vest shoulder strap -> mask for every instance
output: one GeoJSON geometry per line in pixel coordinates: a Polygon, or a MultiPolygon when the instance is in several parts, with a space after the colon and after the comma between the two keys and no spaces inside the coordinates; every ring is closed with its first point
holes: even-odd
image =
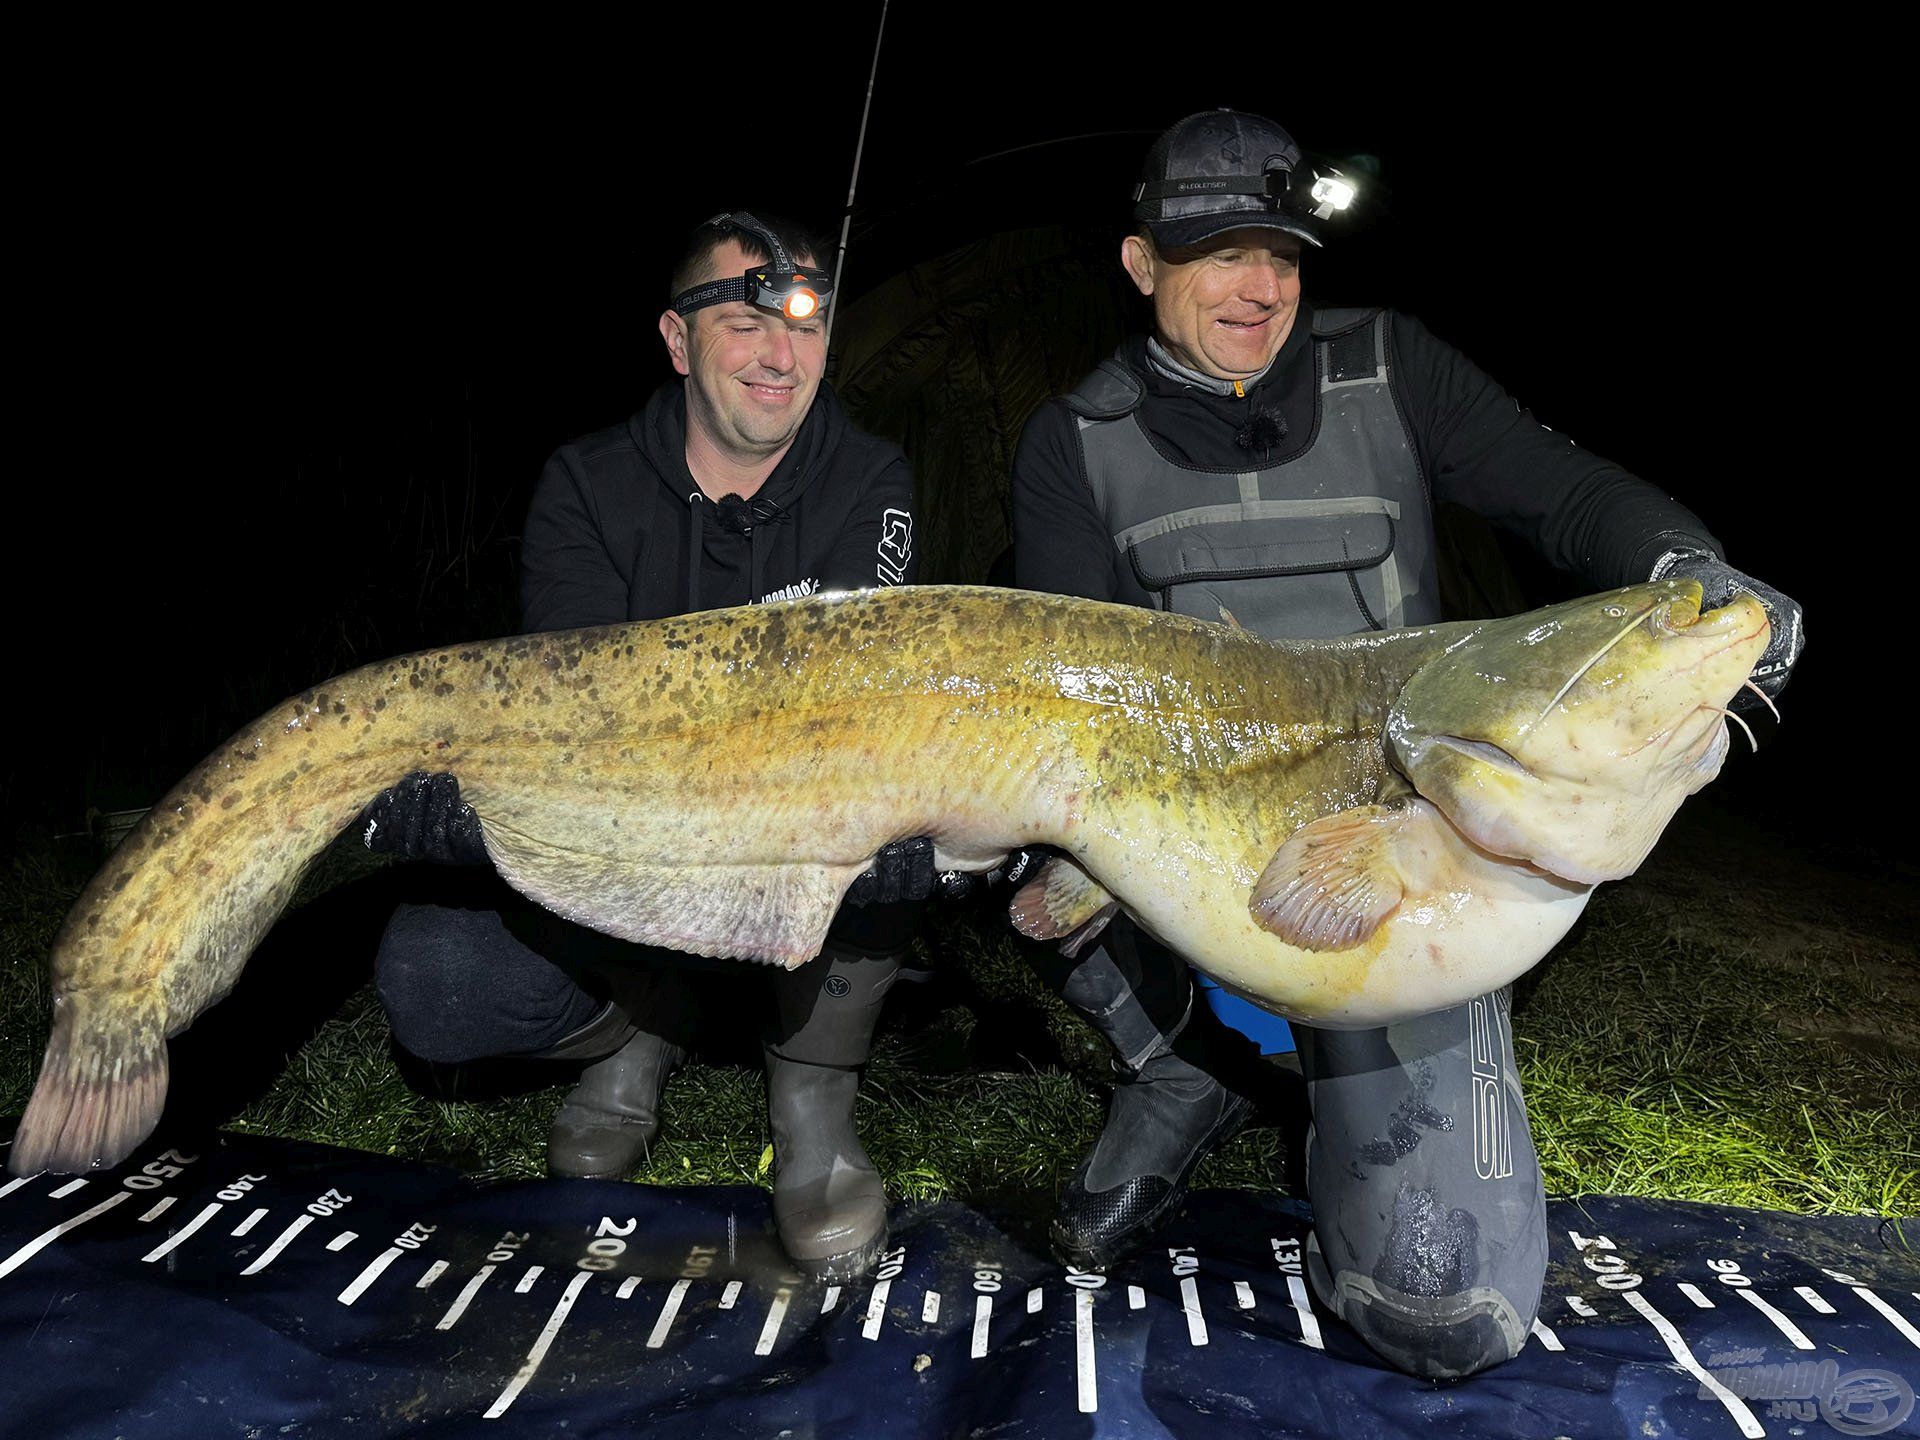
{"type": "Polygon", "coordinates": [[[1327,340],[1336,338],[1357,330],[1380,313],[1379,307],[1340,307],[1325,309],[1316,309],[1313,314],[1312,335],[1317,340],[1327,340]]]}
{"type": "Polygon", "coordinates": [[[1384,313],[1378,309],[1339,308],[1315,313],[1312,330],[1315,341],[1323,350],[1322,372],[1324,383],[1339,383],[1373,378],[1381,374],[1384,366],[1384,313]]]}
{"type": "Polygon", "coordinates": [[[1064,397],[1066,405],[1075,415],[1088,420],[1104,421],[1122,418],[1138,407],[1144,395],[1144,385],[1125,363],[1116,356],[1105,360],[1064,397]]]}

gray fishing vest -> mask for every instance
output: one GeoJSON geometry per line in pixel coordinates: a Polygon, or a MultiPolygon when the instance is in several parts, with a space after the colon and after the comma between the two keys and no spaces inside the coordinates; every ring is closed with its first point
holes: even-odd
{"type": "Polygon", "coordinates": [[[1267,638],[1308,638],[1434,622],[1440,618],[1432,509],[1413,445],[1389,390],[1385,311],[1344,309],[1316,312],[1312,330],[1318,391],[1313,434],[1304,451],[1266,468],[1224,472],[1180,466],[1158,452],[1134,415],[1145,391],[1124,362],[1109,358],[1065,399],[1076,420],[1087,479],[1125,565],[1158,607],[1212,621],[1230,620],[1267,638]]]}

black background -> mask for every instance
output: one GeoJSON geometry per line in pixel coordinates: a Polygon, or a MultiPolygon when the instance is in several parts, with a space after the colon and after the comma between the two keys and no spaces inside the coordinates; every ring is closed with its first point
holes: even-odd
{"type": "MultiPolygon", "coordinates": [[[[539,464],[559,442],[625,417],[669,374],[655,330],[670,265],[692,223],[724,207],[767,207],[837,232],[867,84],[877,6],[815,12],[727,12],[556,38],[514,32],[117,35],[111,58],[77,62],[25,145],[35,261],[25,296],[49,322],[33,343],[16,424],[33,439],[15,484],[18,635],[4,799],[26,821],[76,824],[85,805],[143,804],[255,710],[315,678],[398,650],[511,629],[512,544],[539,464]]],[[[1801,31],[1683,38],[1665,31],[1395,33],[1383,11],[1309,29],[1279,12],[1101,14],[896,4],[887,19],[843,298],[977,233],[1106,210],[1117,247],[1131,172],[1153,133],[1188,111],[1224,103],[1272,114],[1312,151],[1379,157],[1382,184],[1364,225],[1305,269],[1310,297],[1409,309],[1493,374],[1548,424],[1672,492],[1706,518],[1737,564],[1803,601],[1811,647],[1786,699],[1784,732],[1715,787],[1815,839],[1905,854],[1881,762],[1897,736],[1906,481],[1882,456],[1893,426],[1853,320],[1875,318],[1865,196],[1824,178],[1858,160],[1863,137],[1821,36],[1801,31]],[[975,164],[996,152],[1105,131],[1118,134],[975,164]]]]}

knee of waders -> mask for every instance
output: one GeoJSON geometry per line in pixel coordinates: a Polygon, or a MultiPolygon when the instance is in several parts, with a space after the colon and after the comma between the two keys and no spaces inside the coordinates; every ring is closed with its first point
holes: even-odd
{"type": "Polygon", "coordinates": [[[381,938],[375,962],[376,989],[398,1043],[418,1058],[439,1063],[457,1063],[496,1053],[479,1032],[489,1028],[473,1010],[477,986],[474,957],[481,927],[489,921],[497,928],[500,923],[497,914],[429,905],[407,905],[399,907],[381,938]]]}
{"type": "Polygon", "coordinates": [[[1330,1265],[1315,1233],[1308,1236],[1306,1266],[1315,1294],[1378,1354],[1402,1372],[1428,1380],[1461,1379],[1516,1357],[1530,1332],[1539,1303],[1540,1285],[1537,1281],[1516,1295],[1494,1284],[1467,1284],[1446,1294],[1424,1294],[1401,1288],[1376,1275],[1330,1265]]]}

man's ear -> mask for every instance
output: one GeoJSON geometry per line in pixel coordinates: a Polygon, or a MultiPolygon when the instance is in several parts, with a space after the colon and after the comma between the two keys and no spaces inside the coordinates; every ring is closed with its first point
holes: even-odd
{"type": "Polygon", "coordinates": [[[682,376],[690,375],[690,365],[688,354],[689,321],[671,308],[662,313],[659,320],[659,331],[668,351],[670,360],[676,372],[682,376]]]}
{"type": "Polygon", "coordinates": [[[1153,265],[1155,257],[1150,241],[1142,235],[1132,234],[1123,239],[1121,250],[1121,263],[1137,288],[1143,296],[1151,297],[1154,291],[1153,265]]]}

